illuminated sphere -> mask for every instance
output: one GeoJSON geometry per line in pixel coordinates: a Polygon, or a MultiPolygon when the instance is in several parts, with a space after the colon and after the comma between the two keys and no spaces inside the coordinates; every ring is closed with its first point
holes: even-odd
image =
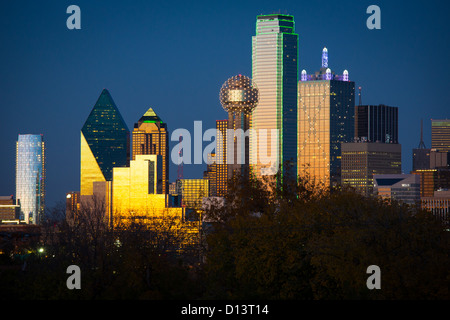
{"type": "Polygon", "coordinates": [[[255,83],[248,77],[242,75],[238,75],[228,79],[223,85],[220,91],[220,101],[225,111],[241,111],[245,113],[249,113],[256,107],[259,100],[259,91],[255,83]]]}

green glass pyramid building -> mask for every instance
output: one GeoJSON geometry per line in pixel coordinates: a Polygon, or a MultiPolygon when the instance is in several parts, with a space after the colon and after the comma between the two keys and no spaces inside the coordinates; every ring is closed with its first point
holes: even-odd
{"type": "Polygon", "coordinates": [[[129,153],[130,135],[129,130],[114,101],[107,89],[103,89],[98,99],[90,113],[81,130],[80,192],[81,195],[93,195],[93,182],[98,181],[111,181],[112,177],[113,167],[120,167],[127,166],[129,162],[129,153]]]}

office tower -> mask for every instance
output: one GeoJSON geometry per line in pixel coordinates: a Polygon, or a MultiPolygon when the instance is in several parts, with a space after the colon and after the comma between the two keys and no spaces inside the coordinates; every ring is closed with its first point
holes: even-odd
{"type": "Polygon", "coordinates": [[[240,174],[249,175],[249,134],[252,112],[257,105],[259,97],[258,90],[256,86],[251,79],[245,76],[239,75],[230,78],[224,83],[220,91],[220,101],[224,109],[228,114],[227,149],[228,179],[232,178],[233,174],[240,174]]]}
{"type": "Polygon", "coordinates": [[[161,193],[162,187],[162,155],[136,155],[135,160],[131,160],[129,167],[113,167],[112,194],[112,212],[113,220],[117,222],[123,219],[142,217],[147,218],[157,215],[161,215],[167,207],[168,195],[161,193]]]}
{"type": "Polygon", "coordinates": [[[215,153],[209,153],[207,157],[208,164],[207,165],[207,170],[203,172],[203,178],[209,180],[209,195],[212,196],[217,196],[217,172],[216,168],[217,168],[215,156],[215,153]]]}
{"type": "Polygon", "coordinates": [[[298,175],[303,175],[305,169],[316,183],[322,183],[326,186],[335,185],[341,182],[340,172],[341,162],[341,143],[354,141],[355,82],[349,81],[348,71],[344,70],[342,76],[334,74],[328,66],[328,51],[325,47],[322,52],[322,66],[319,71],[314,74],[307,74],[306,70],[302,71],[301,79],[298,84],[298,175]]]}
{"type": "Polygon", "coordinates": [[[227,194],[228,186],[228,177],[227,154],[227,136],[228,120],[216,120],[216,153],[215,157],[216,169],[216,196],[222,197],[227,194]]]}
{"type": "Polygon", "coordinates": [[[21,208],[21,215],[20,219],[29,224],[39,224],[44,211],[45,203],[45,182],[46,178],[45,157],[45,144],[42,134],[35,135],[31,134],[19,134],[16,144],[16,199],[21,208]]]}
{"type": "Polygon", "coordinates": [[[297,169],[297,93],[298,71],[298,36],[294,29],[294,17],[290,15],[273,14],[257,16],[256,27],[256,35],[252,37],[252,79],[259,89],[259,106],[252,111],[252,122],[249,126],[254,130],[250,136],[250,160],[252,174],[257,178],[263,175],[272,175],[278,172],[279,167],[290,161],[292,174],[296,175],[297,169]]]}
{"type": "Polygon", "coordinates": [[[362,141],[366,140],[370,142],[398,143],[398,108],[384,105],[359,105],[355,107],[355,137],[362,141]]]}
{"type": "Polygon", "coordinates": [[[446,119],[445,120],[441,120],[431,119],[431,125],[432,143],[431,147],[440,151],[450,152],[450,120],[446,119]]]}
{"type": "Polygon", "coordinates": [[[373,174],[401,174],[401,144],[396,144],[361,142],[354,142],[352,143],[342,143],[341,148],[342,157],[341,160],[342,165],[341,180],[341,185],[349,185],[354,188],[359,192],[365,195],[373,194],[373,174]]]}
{"type": "Polygon", "coordinates": [[[426,196],[421,198],[421,208],[429,211],[433,213],[435,217],[443,221],[447,221],[447,225],[449,223],[450,213],[450,190],[438,190],[433,192],[432,196],[426,196]]]}
{"type": "Polygon", "coordinates": [[[434,192],[441,189],[450,189],[450,168],[444,167],[437,167],[439,168],[419,169],[410,172],[413,174],[417,174],[420,178],[420,191],[421,197],[429,197],[433,196],[434,192]]]}
{"type": "Polygon", "coordinates": [[[20,205],[18,205],[13,195],[9,195],[11,196],[0,196],[0,224],[3,224],[9,222],[19,222],[20,214],[20,205]]]}
{"type": "Polygon", "coordinates": [[[209,180],[205,179],[178,179],[177,184],[178,194],[182,196],[182,207],[199,210],[202,209],[203,202],[203,198],[209,197],[209,180]]]}
{"type": "Polygon", "coordinates": [[[420,205],[420,180],[418,175],[412,174],[389,174],[387,175],[374,175],[374,194],[379,196],[384,199],[389,199],[411,205],[420,205]]]}
{"type": "Polygon", "coordinates": [[[154,112],[152,108],[149,108],[145,114],[140,118],[138,122],[134,124],[134,128],[132,134],[132,160],[135,160],[136,155],[149,155],[153,154],[162,156],[162,193],[167,194],[169,190],[168,191],[169,180],[168,182],[169,172],[169,149],[167,124],[162,121],[158,115],[154,112]]]}
{"type": "Polygon", "coordinates": [[[80,196],[93,195],[93,181],[112,181],[113,167],[122,167],[127,166],[129,159],[129,130],[111,96],[105,88],[99,97],[81,130],[81,151],[80,174],[80,196]]]}

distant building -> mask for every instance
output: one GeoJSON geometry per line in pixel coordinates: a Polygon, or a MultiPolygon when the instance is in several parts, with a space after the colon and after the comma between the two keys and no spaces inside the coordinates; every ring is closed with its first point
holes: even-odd
{"type": "Polygon", "coordinates": [[[421,198],[421,208],[430,211],[439,219],[449,221],[450,217],[450,191],[447,189],[440,190],[434,191],[433,195],[424,197],[421,198]]]}
{"type": "Polygon", "coordinates": [[[11,196],[0,196],[0,224],[12,222],[19,223],[20,213],[20,205],[17,204],[15,199],[13,195],[9,195],[11,196]]]}
{"type": "Polygon", "coordinates": [[[379,196],[384,199],[394,200],[410,205],[416,205],[420,206],[420,179],[418,175],[412,174],[389,174],[385,175],[373,175],[374,183],[374,194],[379,196]]]}
{"type": "Polygon", "coordinates": [[[45,192],[46,170],[46,162],[45,143],[41,134],[36,135],[30,134],[19,134],[16,146],[16,195],[17,203],[21,209],[20,219],[29,224],[39,224],[45,208],[45,192]]]}
{"type": "Polygon", "coordinates": [[[216,138],[217,136],[216,145],[216,152],[214,157],[216,165],[216,185],[215,187],[217,196],[224,196],[227,194],[228,186],[228,177],[227,154],[227,136],[228,120],[216,120],[216,138]]]}
{"type": "Polygon", "coordinates": [[[167,124],[162,121],[158,115],[154,112],[152,108],[149,108],[145,114],[140,118],[138,122],[134,124],[134,128],[132,134],[132,160],[135,160],[136,155],[151,155],[149,154],[161,155],[162,159],[162,193],[166,194],[168,193],[169,161],[169,146],[167,124]]]}
{"type": "Polygon", "coordinates": [[[355,107],[355,137],[363,141],[389,143],[399,143],[398,136],[398,108],[384,105],[359,105],[355,107]]]}
{"type": "Polygon", "coordinates": [[[217,194],[217,166],[215,158],[215,153],[209,153],[207,157],[207,169],[203,174],[203,178],[209,180],[209,192],[210,196],[214,196],[214,198],[217,194]]]}
{"type": "Polygon", "coordinates": [[[119,222],[130,221],[134,219],[140,219],[144,221],[157,217],[173,215],[182,219],[183,215],[183,209],[169,206],[169,195],[157,191],[161,190],[162,178],[162,160],[160,155],[136,155],[135,160],[130,160],[130,167],[118,167],[113,169],[112,192],[112,201],[111,212],[114,225],[119,222]]]}
{"type": "Polygon", "coordinates": [[[324,48],[322,54],[322,67],[319,72],[309,75],[303,69],[301,79],[298,84],[298,175],[302,175],[304,170],[308,171],[311,178],[328,186],[340,183],[341,179],[341,142],[352,142],[354,138],[355,87],[355,83],[349,80],[349,75],[347,69],[340,75],[334,74],[328,66],[328,50],[324,48]]]}
{"type": "Polygon", "coordinates": [[[80,207],[80,192],[69,192],[67,193],[66,194],[66,209],[65,213],[66,215],[66,219],[69,220],[73,221],[73,220],[77,215],[78,211],[80,207]]]}
{"type": "Polygon", "coordinates": [[[411,174],[417,174],[420,178],[420,186],[421,184],[420,191],[421,197],[432,197],[435,191],[442,189],[446,189],[450,188],[450,168],[442,167],[444,168],[437,168],[411,171],[411,174]]]}
{"type": "Polygon", "coordinates": [[[209,180],[205,179],[179,179],[177,183],[178,194],[182,196],[182,206],[188,208],[202,210],[203,198],[209,197],[209,180]]]}
{"type": "MultiPolygon", "coordinates": [[[[258,15],[256,19],[256,34],[252,38],[252,79],[259,88],[259,98],[258,107],[253,110],[251,127],[255,134],[250,136],[250,151],[252,176],[260,179],[262,175],[274,175],[278,170],[278,166],[289,160],[292,165],[293,174],[297,173],[297,110],[298,60],[298,35],[295,31],[295,23],[293,15],[275,14],[258,15]],[[273,147],[271,139],[267,139],[266,143],[259,144],[263,139],[260,135],[266,132],[269,138],[273,132],[278,133],[273,147]],[[270,151],[276,154],[271,155],[270,151]]],[[[281,172],[281,176],[285,173],[281,172]]]]}
{"type": "Polygon", "coordinates": [[[440,151],[450,152],[450,119],[441,120],[433,119],[431,121],[431,135],[432,143],[431,147],[440,151]]]}
{"type": "Polygon", "coordinates": [[[104,89],[98,99],[90,113],[81,130],[81,150],[80,173],[80,195],[83,201],[83,196],[93,195],[93,182],[99,182],[111,181],[113,176],[113,167],[126,167],[129,162],[129,130],[110,94],[108,90],[104,89]]]}
{"type": "Polygon", "coordinates": [[[363,142],[355,143],[342,143],[341,148],[342,157],[341,162],[341,184],[350,186],[354,188],[359,192],[365,195],[373,194],[373,175],[378,174],[401,174],[401,144],[395,144],[363,142]]]}

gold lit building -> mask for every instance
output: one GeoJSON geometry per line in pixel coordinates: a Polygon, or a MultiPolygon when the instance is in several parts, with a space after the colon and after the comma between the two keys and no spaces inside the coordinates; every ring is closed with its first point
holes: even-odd
{"type": "Polygon", "coordinates": [[[169,149],[167,124],[162,121],[150,107],[134,126],[132,134],[132,160],[136,160],[136,155],[161,155],[162,159],[162,191],[157,193],[169,194],[169,183],[168,179],[169,173],[169,149]]]}
{"type": "Polygon", "coordinates": [[[225,196],[227,192],[228,186],[228,177],[227,154],[227,136],[228,120],[216,120],[216,124],[217,136],[215,161],[216,165],[216,188],[215,186],[217,196],[225,196]]]}
{"type": "Polygon", "coordinates": [[[182,196],[182,206],[188,208],[202,210],[203,198],[209,197],[209,179],[179,179],[177,183],[178,194],[182,196]]]}
{"type": "Polygon", "coordinates": [[[308,75],[304,69],[301,74],[301,80],[298,85],[298,175],[302,175],[305,169],[316,183],[322,183],[326,186],[335,185],[341,182],[341,142],[352,142],[354,135],[354,120],[355,102],[354,98],[355,82],[349,81],[347,69],[340,75],[335,75],[328,66],[328,50],[324,48],[322,54],[322,68],[314,74],[308,75]]]}

